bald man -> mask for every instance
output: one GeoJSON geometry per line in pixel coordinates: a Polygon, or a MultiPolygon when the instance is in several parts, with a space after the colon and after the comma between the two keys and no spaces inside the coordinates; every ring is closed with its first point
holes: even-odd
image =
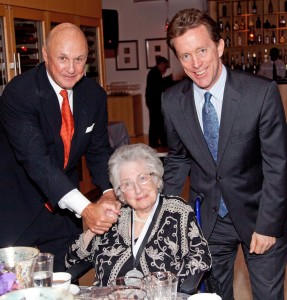
{"type": "Polygon", "coordinates": [[[118,218],[119,206],[113,193],[108,179],[107,164],[112,151],[109,144],[107,125],[107,97],[105,92],[95,81],[84,76],[85,67],[88,51],[87,41],[82,31],[76,25],[64,23],[57,26],[50,32],[42,49],[44,61],[34,68],[12,79],[7,85],[0,100],[0,143],[1,147],[0,164],[0,247],[17,246],[29,246],[38,247],[41,252],[49,252],[55,254],[54,271],[64,271],[64,257],[69,245],[77,238],[82,229],[82,217],[93,232],[99,234],[106,232],[118,218]],[[92,203],[80,193],[76,164],[84,154],[94,183],[105,192],[98,202],[92,203]],[[63,101],[62,90],[67,91],[68,101],[74,126],[69,153],[64,151],[64,144],[61,136],[62,120],[61,110],[63,101]]]}

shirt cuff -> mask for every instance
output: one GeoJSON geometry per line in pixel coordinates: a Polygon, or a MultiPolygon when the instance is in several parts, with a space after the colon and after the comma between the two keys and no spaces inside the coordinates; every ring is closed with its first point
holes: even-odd
{"type": "Polygon", "coordinates": [[[79,219],[81,216],[82,211],[87,207],[87,205],[91,203],[78,189],[73,189],[64,196],[61,199],[58,203],[59,207],[62,209],[68,209],[76,214],[76,215],[79,219]]]}

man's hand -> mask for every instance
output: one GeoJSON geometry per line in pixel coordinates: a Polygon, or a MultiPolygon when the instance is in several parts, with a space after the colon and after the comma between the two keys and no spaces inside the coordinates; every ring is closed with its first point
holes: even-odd
{"type": "Polygon", "coordinates": [[[252,239],[250,245],[250,249],[249,253],[262,254],[263,254],[273,246],[276,242],[276,238],[274,237],[262,235],[255,232],[254,232],[252,236],[252,239]]]}
{"type": "Polygon", "coordinates": [[[94,233],[98,234],[102,234],[108,231],[112,224],[116,222],[119,214],[120,214],[120,210],[121,204],[117,201],[113,191],[107,191],[97,202],[89,204],[82,212],[82,217],[89,229],[94,233]]]}

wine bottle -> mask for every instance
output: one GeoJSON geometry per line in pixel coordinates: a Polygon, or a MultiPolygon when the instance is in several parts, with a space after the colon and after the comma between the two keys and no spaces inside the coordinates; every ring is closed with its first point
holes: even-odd
{"type": "Polygon", "coordinates": [[[282,30],[281,32],[279,40],[280,45],[281,44],[285,44],[285,38],[284,33],[282,30]]]}
{"type": "Polygon", "coordinates": [[[230,25],[229,21],[227,21],[225,27],[225,31],[228,32],[230,31],[230,25]]]}
{"type": "Polygon", "coordinates": [[[223,23],[222,19],[219,19],[218,24],[220,33],[221,32],[225,31],[223,29],[223,23]]]}
{"type": "Polygon", "coordinates": [[[244,30],[245,28],[245,24],[244,19],[243,17],[240,24],[240,28],[239,26],[240,30],[244,30]]]}
{"type": "Polygon", "coordinates": [[[241,35],[239,32],[237,39],[237,45],[240,46],[242,45],[242,40],[241,35]]]}
{"type": "Polygon", "coordinates": [[[258,15],[256,22],[256,29],[261,29],[261,20],[259,16],[258,15]]]}
{"type": "Polygon", "coordinates": [[[241,5],[240,1],[238,1],[237,8],[237,15],[241,15],[242,11],[241,10],[241,5]]]}
{"type": "Polygon", "coordinates": [[[282,15],[279,22],[279,27],[286,27],[286,21],[283,15],[282,15]]]}
{"type": "Polygon", "coordinates": [[[227,16],[227,7],[225,2],[224,1],[222,8],[222,16],[225,17],[227,16]]]}
{"type": "Polygon", "coordinates": [[[257,8],[256,1],[254,0],[252,7],[252,14],[257,14],[257,8]]]}
{"type": "Polygon", "coordinates": [[[269,0],[268,9],[268,13],[273,13],[273,7],[272,0],[269,0]]]}
{"type": "Polygon", "coordinates": [[[271,40],[271,44],[276,44],[277,40],[276,41],[276,36],[274,30],[272,33],[271,40]]]}
{"type": "Polygon", "coordinates": [[[228,37],[226,37],[225,42],[225,47],[229,48],[231,46],[230,43],[230,38],[228,37]]]}
{"type": "Polygon", "coordinates": [[[235,20],[233,26],[233,30],[235,31],[239,30],[239,26],[237,20],[235,20]]]}

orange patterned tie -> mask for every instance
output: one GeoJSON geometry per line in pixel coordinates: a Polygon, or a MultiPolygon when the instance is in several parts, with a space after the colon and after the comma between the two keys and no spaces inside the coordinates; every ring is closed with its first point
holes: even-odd
{"type": "Polygon", "coordinates": [[[61,90],[60,94],[63,98],[62,107],[62,125],[60,133],[60,135],[62,138],[64,146],[64,168],[65,168],[68,162],[71,145],[72,138],[74,133],[74,122],[72,113],[70,107],[68,97],[67,90],[61,90]]]}

